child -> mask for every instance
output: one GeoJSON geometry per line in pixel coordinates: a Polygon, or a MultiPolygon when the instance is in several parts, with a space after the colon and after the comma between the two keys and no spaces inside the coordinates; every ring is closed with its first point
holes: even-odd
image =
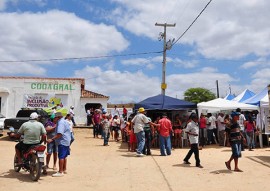
{"type": "Polygon", "coordinates": [[[129,151],[131,151],[130,139],[131,125],[130,121],[128,121],[127,123],[126,121],[126,126],[124,130],[127,136],[128,150],[129,151]]]}
{"type": "Polygon", "coordinates": [[[110,115],[106,114],[105,113],[104,118],[101,123],[102,124],[103,134],[104,142],[103,146],[109,146],[108,141],[109,143],[110,133],[110,115]]]}
{"type": "Polygon", "coordinates": [[[136,144],[137,143],[136,136],[134,132],[134,131],[133,127],[130,132],[130,148],[131,152],[135,152],[136,144]]]}

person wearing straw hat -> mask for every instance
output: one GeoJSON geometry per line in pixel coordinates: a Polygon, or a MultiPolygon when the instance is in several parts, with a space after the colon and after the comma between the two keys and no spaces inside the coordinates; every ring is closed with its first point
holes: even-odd
{"type": "Polygon", "coordinates": [[[155,124],[148,120],[148,119],[144,113],[145,113],[145,109],[142,107],[140,107],[136,116],[131,121],[133,125],[135,135],[136,135],[138,145],[137,148],[137,156],[140,157],[144,156],[143,151],[145,144],[145,135],[144,128],[145,124],[155,125],[155,124]]]}

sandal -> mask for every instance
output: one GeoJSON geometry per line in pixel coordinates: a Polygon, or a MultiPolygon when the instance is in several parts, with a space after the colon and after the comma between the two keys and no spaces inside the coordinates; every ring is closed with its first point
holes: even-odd
{"type": "Polygon", "coordinates": [[[228,162],[225,162],[225,164],[228,170],[231,170],[231,167],[228,162]]]}
{"type": "Polygon", "coordinates": [[[239,169],[236,169],[233,171],[238,172],[243,172],[243,171],[239,169]]]}

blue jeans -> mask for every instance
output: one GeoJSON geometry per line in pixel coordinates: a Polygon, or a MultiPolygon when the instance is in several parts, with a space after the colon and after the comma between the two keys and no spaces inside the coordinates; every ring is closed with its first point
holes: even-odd
{"type": "Polygon", "coordinates": [[[212,144],[215,143],[214,137],[213,134],[213,129],[207,129],[207,132],[208,144],[212,144]]]}
{"type": "Polygon", "coordinates": [[[110,139],[110,134],[109,130],[103,130],[103,131],[104,145],[108,145],[109,137],[110,139]]]}
{"type": "Polygon", "coordinates": [[[232,153],[232,157],[235,158],[240,158],[241,156],[241,149],[242,151],[241,146],[241,141],[237,141],[233,142],[231,140],[230,145],[231,143],[232,153]]]}
{"type": "Polygon", "coordinates": [[[167,155],[171,155],[171,141],[170,136],[166,137],[159,135],[160,147],[160,152],[162,156],[165,156],[167,153],[167,155]],[[165,154],[165,150],[166,148],[166,152],[165,154]]]}
{"type": "Polygon", "coordinates": [[[146,140],[145,145],[143,150],[143,154],[151,154],[150,147],[151,149],[151,145],[152,135],[150,130],[146,130],[148,131],[143,131],[145,132],[145,136],[146,140]]]}
{"type": "Polygon", "coordinates": [[[145,144],[145,132],[143,131],[139,131],[141,132],[135,133],[136,135],[138,147],[137,145],[137,153],[139,154],[143,153],[144,146],[145,144]]]}
{"type": "Polygon", "coordinates": [[[94,129],[93,133],[94,131],[94,137],[98,137],[100,126],[100,124],[95,124],[93,128],[94,128],[93,131],[94,129]]]}
{"type": "Polygon", "coordinates": [[[249,149],[255,148],[254,147],[254,131],[250,132],[246,132],[247,144],[249,149]]]}

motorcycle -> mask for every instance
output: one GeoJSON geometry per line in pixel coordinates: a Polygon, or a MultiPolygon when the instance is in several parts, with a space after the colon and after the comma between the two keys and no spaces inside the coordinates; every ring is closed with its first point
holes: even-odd
{"type": "Polygon", "coordinates": [[[16,154],[15,153],[14,162],[14,169],[17,173],[18,172],[22,169],[28,172],[30,172],[31,179],[34,181],[38,181],[41,175],[41,170],[46,167],[44,165],[44,160],[45,154],[44,152],[46,148],[46,146],[40,144],[30,147],[27,151],[23,151],[22,154],[22,158],[23,164],[18,164],[18,158],[16,154]]]}

